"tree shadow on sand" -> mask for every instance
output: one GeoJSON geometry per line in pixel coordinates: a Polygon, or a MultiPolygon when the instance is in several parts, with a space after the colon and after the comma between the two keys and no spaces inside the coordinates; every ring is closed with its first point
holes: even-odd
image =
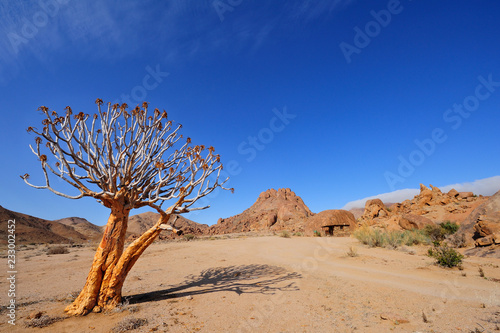
{"type": "Polygon", "coordinates": [[[173,286],[167,289],[146,293],[138,294],[125,297],[129,304],[133,304],[177,298],[225,291],[234,292],[239,295],[246,293],[256,293],[272,295],[278,291],[298,291],[299,289],[293,281],[285,285],[282,283],[290,280],[303,278],[301,275],[295,272],[289,272],[282,267],[266,265],[245,265],[211,268],[203,271],[198,275],[190,275],[181,283],[173,286]]]}

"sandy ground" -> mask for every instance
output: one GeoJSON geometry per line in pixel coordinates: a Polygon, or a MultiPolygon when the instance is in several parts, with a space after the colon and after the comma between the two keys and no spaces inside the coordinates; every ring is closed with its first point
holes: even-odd
{"type": "MultiPolygon", "coordinates": [[[[93,255],[93,247],[71,248],[69,254],[46,255],[41,248],[18,251],[17,297],[18,304],[16,326],[9,325],[5,309],[0,315],[0,332],[108,332],[130,317],[147,319],[147,324],[139,328],[137,332],[410,332],[494,332],[500,327],[500,282],[500,260],[471,257],[465,259],[463,269],[445,269],[435,266],[432,259],[426,256],[426,247],[414,247],[397,250],[366,248],[352,238],[321,238],[268,236],[182,242],[154,243],[144,254],[130,273],[123,290],[129,304],[114,312],[67,318],[44,328],[26,328],[27,315],[35,311],[45,311],[50,316],[64,316],[63,309],[83,286],[93,255]],[[352,245],[357,249],[358,257],[351,257],[346,255],[352,245]],[[479,268],[483,270],[485,277],[480,277],[479,268]]],[[[6,305],[8,287],[4,271],[0,275],[1,304],[6,305]]]]}

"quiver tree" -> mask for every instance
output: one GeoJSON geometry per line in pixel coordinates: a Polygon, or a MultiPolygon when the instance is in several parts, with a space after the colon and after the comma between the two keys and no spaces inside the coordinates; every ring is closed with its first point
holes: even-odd
{"type": "Polygon", "coordinates": [[[112,308],[121,303],[122,289],[126,276],[141,255],[163,230],[178,232],[175,226],[167,225],[171,215],[204,209],[209,207],[193,207],[196,201],[220,187],[224,189],[223,185],[227,180],[219,181],[222,168],[219,155],[215,155],[213,147],[206,148],[202,145],[192,145],[189,137],[184,141],[179,133],[181,124],[174,126],[172,121],[167,119],[167,112],[156,109],[151,113],[146,102],[127,112],[127,105],[108,104],[106,109],[102,110],[103,100],[97,99],[98,112],[92,115],[81,112],[73,115],[70,107],[66,107],[64,116],[43,106],[39,108],[44,115],[42,131],[31,127],[27,131],[36,133],[35,146],[29,146],[39,160],[45,179],[45,185],[37,186],[30,183],[28,174],[21,176],[27,184],[38,189],[47,189],[60,196],[71,199],[92,197],[112,211],[83,289],[74,302],[64,310],[69,314],[80,315],[112,308]],[[157,223],[124,249],[129,212],[133,209],[148,206],[154,209],[161,215],[157,223]],[[78,190],[78,195],[69,195],[56,190],[49,180],[54,174],[78,190]],[[49,157],[41,151],[48,149],[49,157]],[[169,202],[168,207],[163,207],[164,202],[169,202]]]}

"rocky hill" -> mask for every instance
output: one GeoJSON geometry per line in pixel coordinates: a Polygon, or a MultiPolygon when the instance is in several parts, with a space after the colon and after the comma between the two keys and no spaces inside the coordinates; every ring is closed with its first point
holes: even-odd
{"type": "MultiPolygon", "coordinates": [[[[130,239],[132,239],[139,236],[154,225],[158,220],[160,216],[158,213],[152,212],[147,212],[135,215],[129,217],[127,233],[130,239]]],[[[175,220],[175,228],[182,230],[183,234],[191,234],[200,235],[206,233],[209,227],[205,224],[200,224],[179,215],[176,221],[175,219],[175,215],[172,215],[168,223],[173,224],[175,220]]],[[[170,238],[175,235],[163,231],[160,237],[161,239],[170,238]]]]}
{"type": "Polygon", "coordinates": [[[17,244],[42,243],[81,243],[87,240],[86,236],[77,231],[74,227],[63,224],[56,221],[51,221],[24,214],[12,211],[0,206],[0,244],[7,244],[7,236],[6,236],[8,220],[15,220],[16,229],[15,230],[17,244]]]}
{"type": "Polygon", "coordinates": [[[249,208],[237,215],[227,218],[220,218],[217,223],[208,229],[208,233],[213,234],[222,234],[255,231],[274,231],[287,230],[292,232],[305,230],[305,223],[307,218],[314,215],[304,203],[302,199],[289,189],[281,189],[278,190],[270,189],[260,194],[256,202],[249,208]]]}
{"type": "Polygon", "coordinates": [[[83,218],[75,217],[69,217],[61,219],[53,221],[72,227],[81,234],[85,236],[89,240],[100,240],[105,227],[95,225],[83,218]]]}
{"type": "Polygon", "coordinates": [[[420,193],[410,200],[406,200],[401,203],[392,204],[389,208],[379,199],[368,200],[365,205],[365,211],[359,220],[359,224],[366,224],[371,226],[384,228],[390,230],[423,228],[427,225],[447,221],[455,222],[461,224],[473,210],[489,199],[486,197],[476,196],[471,192],[458,192],[453,189],[444,194],[439,188],[430,185],[431,189],[421,184],[420,187],[420,193]]]}

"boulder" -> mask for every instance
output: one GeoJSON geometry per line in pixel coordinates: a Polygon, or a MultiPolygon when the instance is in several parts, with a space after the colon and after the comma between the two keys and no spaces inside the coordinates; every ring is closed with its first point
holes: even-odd
{"type": "Polygon", "coordinates": [[[449,197],[455,198],[459,196],[459,192],[454,189],[452,189],[447,193],[449,197]]]}
{"type": "MultiPolygon", "coordinates": [[[[495,214],[488,216],[481,215],[478,219],[477,223],[473,227],[476,236],[481,237],[486,237],[495,234],[495,233],[500,234],[500,216],[494,217],[495,214]]],[[[500,215],[500,212],[497,214],[500,215]]]]}
{"type": "Polygon", "coordinates": [[[369,220],[372,219],[389,215],[388,213],[389,213],[383,202],[379,199],[378,198],[376,199],[368,200],[365,204],[365,210],[363,215],[363,219],[369,220]],[[380,216],[380,215],[382,211],[382,216],[380,216]]]}
{"type": "Polygon", "coordinates": [[[429,219],[425,217],[413,214],[405,214],[401,216],[399,220],[399,224],[402,228],[406,230],[419,229],[423,229],[428,225],[435,225],[435,223],[429,219]]]}
{"type": "Polygon", "coordinates": [[[475,245],[478,246],[488,246],[494,244],[493,234],[489,236],[480,238],[476,240],[475,245]]]}
{"type": "Polygon", "coordinates": [[[474,197],[474,196],[473,192],[459,192],[459,197],[463,199],[466,199],[470,197],[474,197]]]}

